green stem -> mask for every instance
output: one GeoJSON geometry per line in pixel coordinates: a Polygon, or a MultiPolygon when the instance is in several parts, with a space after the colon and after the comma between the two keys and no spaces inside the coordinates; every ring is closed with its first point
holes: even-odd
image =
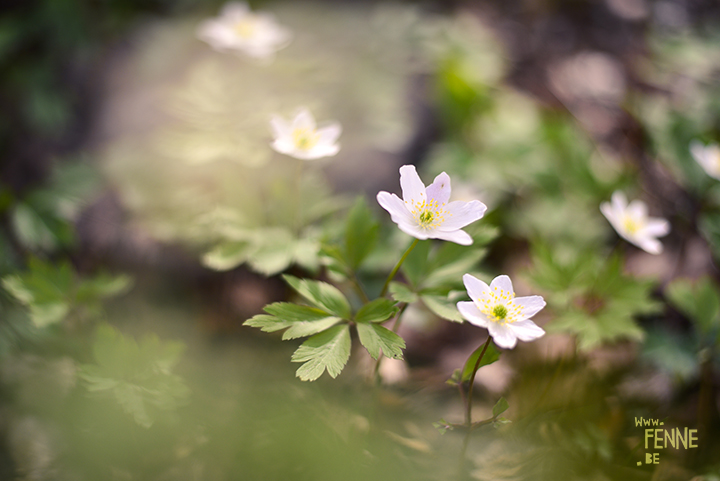
{"type": "Polygon", "coordinates": [[[379,297],[382,297],[386,294],[389,284],[395,276],[397,272],[409,254],[419,242],[419,239],[416,238],[402,256],[389,275],[384,284],[379,297]]]}
{"type": "Polygon", "coordinates": [[[484,345],[483,344],[482,350],[474,366],[470,378],[469,383],[467,403],[466,410],[465,423],[468,428],[468,436],[469,434],[469,429],[472,423],[471,420],[471,415],[473,392],[473,388],[475,380],[475,375],[479,368],[480,364],[489,345],[492,339],[490,335],[488,335],[488,338],[484,345]]]}

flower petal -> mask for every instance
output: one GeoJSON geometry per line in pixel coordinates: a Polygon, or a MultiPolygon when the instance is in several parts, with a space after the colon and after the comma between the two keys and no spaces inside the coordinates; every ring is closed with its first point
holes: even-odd
{"type": "Polygon", "coordinates": [[[403,194],[403,199],[407,206],[411,207],[411,201],[420,202],[426,201],[426,189],[419,176],[414,165],[404,165],[399,169],[400,173],[400,182],[403,194]]]}
{"type": "Polygon", "coordinates": [[[220,13],[220,17],[227,18],[234,21],[241,18],[249,13],[249,7],[247,3],[243,2],[229,2],[224,5],[220,13]]]}
{"type": "Polygon", "coordinates": [[[462,279],[467,291],[470,298],[474,301],[481,301],[487,299],[490,295],[491,289],[486,283],[479,279],[469,274],[465,274],[462,279]]]}
{"type": "Polygon", "coordinates": [[[523,319],[528,319],[534,316],[534,315],[545,307],[546,303],[543,298],[543,297],[535,295],[536,296],[532,296],[518,297],[513,299],[513,303],[522,307],[521,313],[520,313],[523,319]]]}
{"type": "Polygon", "coordinates": [[[448,231],[444,231],[437,229],[428,236],[432,238],[454,242],[461,245],[472,245],[473,241],[472,237],[464,231],[460,230],[448,231]]]}
{"type": "Polygon", "coordinates": [[[462,301],[457,303],[457,308],[460,313],[466,320],[472,324],[480,327],[487,328],[489,323],[492,323],[487,318],[477,307],[473,302],[469,301],[462,301]]]}
{"type": "Polygon", "coordinates": [[[612,194],[611,203],[612,201],[612,206],[616,214],[624,212],[627,206],[627,199],[624,193],[620,191],[616,191],[612,194]]]}
{"type": "Polygon", "coordinates": [[[540,338],[545,334],[545,331],[530,320],[523,320],[523,321],[507,324],[519,340],[527,342],[540,338]]]}
{"type": "Polygon", "coordinates": [[[462,228],[473,222],[482,218],[488,206],[477,200],[469,202],[455,201],[446,205],[445,209],[448,213],[444,215],[444,220],[437,230],[446,231],[450,231],[462,228]]]}
{"type": "Polygon", "coordinates": [[[661,237],[667,235],[670,231],[670,225],[668,221],[664,219],[658,218],[649,218],[646,223],[643,230],[643,235],[655,237],[661,237]]]}
{"type": "Polygon", "coordinates": [[[270,123],[275,139],[286,139],[291,140],[292,132],[290,125],[280,116],[275,115],[271,118],[270,123]]]}
{"type": "Polygon", "coordinates": [[[614,205],[608,202],[605,202],[600,205],[600,209],[602,213],[607,219],[611,224],[615,230],[618,230],[616,224],[618,220],[618,215],[614,209],[614,205]]]}
{"type": "Polygon", "coordinates": [[[627,207],[626,211],[629,216],[633,219],[637,221],[639,220],[642,221],[647,218],[647,205],[643,201],[637,200],[633,200],[627,207]]]}
{"type": "Polygon", "coordinates": [[[429,199],[434,200],[440,205],[448,203],[451,192],[451,184],[450,177],[444,171],[436,177],[431,185],[427,187],[426,192],[429,199]]]}
{"type": "Polygon", "coordinates": [[[653,237],[638,237],[640,238],[630,239],[633,243],[647,252],[655,255],[660,254],[663,250],[663,246],[661,242],[653,237]]]}
{"type": "Polygon", "coordinates": [[[517,337],[515,333],[512,329],[509,324],[502,325],[491,321],[488,325],[489,332],[497,346],[502,348],[509,349],[514,348],[517,342],[517,337]]]}
{"type": "Polygon", "coordinates": [[[414,223],[414,219],[406,207],[404,203],[397,195],[382,191],[377,194],[377,200],[381,207],[390,213],[392,221],[400,225],[401,223],[410,225],[414,223]]]}
{"type": "Polygon", "coordinates": [[[316,133],[319,137],[318,143],[325,145],[330,145],[335,143],[339,137],[342,131],[341,125],[337,121],[318,129],[316,133]]]}
{"type": "Polygon", "coordinates": [[[506,275],[500,275],[495,278],[491,281],[490,288],[492,290],[498,289],[510,294],[514,294],[513,286],[510,278],[506,275]]]}
{"type": "Polygon", "coordinates": [[[316,123],[314,118],[307,108],[302,108],[298,110],[298,111],[292,122],[292,126],[291,130],[300,129],[305,129],[313,131],[316,129],[316,123]]]}

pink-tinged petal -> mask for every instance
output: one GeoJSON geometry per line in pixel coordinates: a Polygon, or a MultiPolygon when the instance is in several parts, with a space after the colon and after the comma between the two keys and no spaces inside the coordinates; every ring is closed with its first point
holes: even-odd
{"type": "Polygon", "coordinates": [[[668,221],[664,219],[656,218],[652,218],[647,220],[643,230],[643,235],[655,237],[661,237],[667,235],[670,231],[670,225],[668,221]]]}
{"type": "Polygon", "coordinates": [[[292,133],[290,125],[282,118],[276,115],[271,118],[270,123],[273,133],[274,137],[277,139],[291,139],[292,133]]]}
{"type": "Polygon", "coordinates": [[[636,220],[642,220],[647,218],[647,205],[643,202],[639,200],[633,200],[627,207],[626,211],[630,218],[636,220]]]}
{"type": "Polygon", "coordinates": [[[381,207],[382,207],[389,212],[393,221],[398,224],[403,224],[412,225],[414,221],[413,217],[407,209],[404,203],[397,195],[382,191],[377,194],[377,200],[381,207]]]}
{"type": "Polygon", "coordinates": [[[470,297],[473,301],[481,301],[487,299],[490,295],[491,289],[486,283],[479,279],[469,274],[465,274],[463,277],[463,282],[470,297]]]}
{"type": "Polygon", "coordinates": [[[497,346],[502,348],[509,349],[514,348],[517,342],[517,338],[515,332],[511,329],[509,324],[502,325],[491,321],[488,325],[489,332],[497,346]]]}
{"type": "Polygon", "coordinates": [[[487,328],[489,323],[492,323],[487,318],[477,307],[473,302],[467,301],[462,301],[457,303],[457,308],[461,315],[470,323],[479,327],[487,328]]]}
{"type": "Polygon", "coordinates": [[[448,204],[444,208],[447,212],[444,216],[444,220],[437,230],[450,231],[463,228],[469,224],[482,218],[488,207],[480,201],[475,200],[470,202],[455,201],[448,204]]]}
{"type": "Polygon", "coordinates": [[[618,217],[614,209],[612,204],[608,202],[605,202],[600,205],[600,209],[602,213],[616,230],[617,230],[616,222],[618,221],[618,217]]]}
{"type": "Polygon", "coordinates": [[[334,122],[317,130],[317,133],[319,137],[318,143],[326,145],[334,144],[339,137],[342,131],[341,125],[337,122],[334,122]]]}
{"type": "Polygon", "coordinates": [[[408,208],[412,208],[412,201],[419,203],[427,200],[426,195],[426,189],[416,171],[415,166],[411,165],[404,165],[399,169],[400,175],[400,182],[402,190],[404,203],[405,202],[408,208]]]}
{"type": "Polygon", "coordinates": [[[522,307],[520,314],[523,319],[528,319],[534,316],[538,312],[544,308],[546,304],[543,298],[536,295],[534,296],[516,297],[513,301],[513,303],[522,307]]]}
{"type": "Polygon", "coordinates": [[[527,342],[540,338],[545,334],[545,331],[530,320],[525,320],[507,324],[519,340],[527,342]]]}
{"type": "Polygon", "coordinates": [[[220,17],[236,20],[241,18],[249,13],[249,8],[247,3],[241,2],[230,2],[225,4],[220,13],[220,17]]]}
{"type": "Polygon", "coordinates": [[[651,254],[655,255],[660,254],[663,250],[663,246],[661,242],[654,238],[648,237],[632,239],[630,240],[642,249],[651,254]]]}
{"type": "Polygon", "coordinates": [[[414,224],[409,224],[402,222],[397,223],[399,229],[407,234],[412,236],[420,240],[425,240],[430,238],[426,230],[421,229],[420,227],[414,224]]]}
{"type": "Polygon", "coordinates": [[[495,289],[502,290],[506,293],[513,294],[514,292],[512,283],[510,279],[507,275],[500,275],[492,280],[490,285],[490,289],[494,291],[495,289]]]}
{"type": "Polygon", "coordinates": [[[472,245],[473,241],[472,237],[464,231],[460,230],[448,231],[443,231],[438,229],[433,232],[431,231],[430,237],[433,238],[453,242],[462,245],[472,245]]]}
{"type": "Polygon", "coordinates": [[[435,201],[440,205],[448,203],[451,193],[451,184],[450,177],[444,171],[436,177],[431,185],[427,187],[426,192],[428,198],[435,201]]]}
{"type": "Polygon", "coordinates": [[[612,206],[616,215],[618,215],[625,211],[627,204],[627,199],[624,193],[620,191],[617,191],[613,193],[611,198],[612,206]]]}
{"type": "Polygon", "coordinates": [[[307,108],[301,108],[298,112],[293,120],[292,125],[292,130],[299,129],[305,129],[309,130],[314,131],[316,127],[316,123],[314,118],[307,108]]]}

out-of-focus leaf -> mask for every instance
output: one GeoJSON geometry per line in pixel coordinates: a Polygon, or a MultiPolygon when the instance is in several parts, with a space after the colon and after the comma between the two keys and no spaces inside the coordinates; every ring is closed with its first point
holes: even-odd
{"type": "Polygon", "coordinates": [[[447,296],[428,294],[421,294],[420,298],[426,306],[434,313],[441,318],[456,322],[462,323],[464,320],[457,309],[455,302],[449,300],[447,296]]]}
{"type": "Polygon", "coordinates": [[[296,371],[296,376],[305,381],[313,381],[320,377],[325,371],[333,378],[338,376],[349,359],[351,344],[349,325],[342,325],[333,327],[310,338],[301,345],[292,356],[292,361],[305,363],[296,371]]]}
{"type": "MultiPolygon", "coordinates": [[[[473,352],[466,362],[462,371],[460,379],[461,382],[466,383],[470,381],[473,375],[473,371],[479,357],[482,352],[484,346],[481,346],[473,352]]],[[[487,348],[477,369],[495,362],[500,358],[500,353],[497,349],[492,341],[491,341],[487,348]]]]}
{"type": "Polygon", "coordinates": [[[374,359],[378,359],[381,351],[387,357],[395,359],[402,359],[402,351],[405,347],[405,342],[401,337],[392,331],[376,324],[368,323],[357,323],[357,328],[360,341],[374,359]]]}
{"type": "Polygon", "coordinates": [[[720,291],[710,278],[704,277],[692,285],[689,280],[679,279],[674,281],[666,288],[666,294],[670,302],[692,321],[697,327],[702,336],[714,336],[720,335],[720,291]]]}
{"type": "Polygon", "coordinates": [[[353,271],[357,269],[362,262],[373,249],[377,240],[379,224],[374,218],[363,197],[359,197],[350,211],[348,215],[345,231],[345,254],[348,264],[353,271]]]}
{"type": "Polygon", "coordinates": [[[505,398],[501,397],[494,406],[492,410],[493,417],[497,417],[504,412],[509,408],[509,404],[505,398]]]}
{"type": "Polygon", "coordinates": [[[418,299],[418,295],[414,292],[410,290],[407,286],[401,283],[395,282],[391,282],[389,286],[389,291],[394,299],[398,302],[402,302],[410,304],[414,302],[418,299]]]}
{"type": "Polygon", "coordinates": [[[215,270],[223,271],[232,269],[245,262],[251,249],[249,242],[239,241],[237,242],[229,242],[220,244],[210,251],[203,255],[202,260],[203,265],[215,270]]]}

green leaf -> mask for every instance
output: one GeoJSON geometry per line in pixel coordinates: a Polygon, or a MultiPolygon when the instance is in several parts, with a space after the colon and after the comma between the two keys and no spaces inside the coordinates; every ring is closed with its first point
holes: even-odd
{"type": "Polygon", "coordinates": [[[259,314],[247,320],[242,324],[251,327],[259,328],[264,332],[273,332],[281,330],[291,326],[294,322],[281,319],[275,316],[263,314],[259,314]]]}
{"type": "Polygon", "coordinates": [[[294,259],[295,249],[295,241],[291,233],[287,229],[281,228],[269,228],[256,232],[253,238],[253,250],[248,256],[247,262],[255,271],[268,276],[274,275],[283,271],[290,266],[294,259]]]}
{"type": "Polygon", "coordinates": [[[431,247],[431,241],[420,241],[409,254],[402,265],[401,270],[412,286],[417,287],[424,279],[427,269],[428,257],[431,247]]]}
{"type": "MultiPolygon", "coordinates": [[[[473,374],[474,367],[483,349],[484,345],[480,345],[471,355],[465,363],[460,380],[462,383],[466,383],[470,381],[473,374]]],[[[495,362],[500,358],[500,353],[497,349],[492,341],[491,341],[487,348],[477,369],[495,362]]]]}
{"type": "Polygon", "coordinates": [[[378,359],[381,349],[383,354],[387,357],[395,359],[402,359],[402,351],[405,347],[405,342],[401,337],[392,331],[376,324],[358,324],[356,325],[361,343],[367,350],[374,359],[378,359]]]}
{"type": "Polygon", "coordinates": [[[351,311],[349,303],[343,294],[336,288],[328,283],[304,279],[300,279],[290,275],[284,275],[283,277],[288,284],[302,296],[315,306],[343,319],[349,319],[351,311]]]}
{"type": "Polygon", "coordinates": [[[444,319],[462,323],[464,320],[457,309],[455,302],[449,300],[447,296],[425,294],[421,294],[420,298],[429,309],[438,316],[444,319]]]}
{"type": "Polygon", "coordinates": [[[492,411],[493,417],[497,417],[504,412],[509,408],[509,404],[505,398],[501,397],[494,406],[492,411]]]}
{"type": "Polygon", "coordinates": [[[362,262],[373,249],[377,240],[379,224],[373,217],[371,212],[366,203],[364,197],[358,197],[354,205],[348,215],[345,231],[345,257],[350,268],[354,271],[359,267],[362,262]]]}
{"type": "Polygon", "coordinates": [[[292,362],[301,362],[305,363],[296,371],[296,376],[305,381],[313,381],[320,377],[325,371],[333,378],[338,376],[349,359],[351,344],[349,325],[342,325],[333,327],[310,338],[301,345],[292,356],[292,362]]]}
{"type": "Polygon", "coordinates": [[[666,294],[670,302],[696,325],[699,331],[705,335],[712,334],[720,327],[720,293],[717,287],[709,277],[704,277],[693,285],[688,280],[682,279],[676,280],[667,287],[666,294]]]}
{"type": "Polygon", "coordinates": [[[277,302],[264,307],[264,309],[267,313],[277,317],[284,321],[293,322],[316,321],[328,317],[328,313],[320,309],[286,302],[277,302]]]}
{"type": "Polygon", "coordinates": [[[427,270],[428,274],[422,282],[423,287],[429,287],[442,285],[449,282],[453,284],[460,284],[463,275],[474,270],[477,264],[485,255],[486,249],[478,247],[474,245],[469,246],[465,246],[450,242],[445,242],[440,246],[429,265],[427,270]]]}
{"type": "Polygon", "coordinates": [[[378,298],[362,306],[355,315],[355,322],[360,323],[382,322],[393,316],[397,312],[397,308],[395,306],[395,301],[384,298],[378,298]]]}
{"type": "Polygon", "coordinates": [[[105,274],[101,274],[93,278],[81,281],[76,292],[76,298],[79,300],[88,300],[115,296],[128,291],[132,284],[132,277],[125,275],[112,276],[105,274]]]}
{"type": "Polygon", "coordinates": [[[396,282],[391,282],[389,286],[389,290],[393,298],[398,302],[402,302],[410,304],[418,300],[418,295],[410,289],[404,284],[396,282]]]}
{"type": "Polygon", "coordinates": [[[202,257],[202,264],[205,266],[215,270],[222,271],[233,269],[247,260],[248,255],[251,251],[251,247],[249,243],[244,241],[230,242],[223,243],[217,246],[202,257]]]}
{"type": "Polygon", "coordinates": [[[337,317],[328,317],[323,319],[312,321],[302,321],[291,324],[289,329],[283,333],[282,340],[297,339],[295,338],[306,337],[321,332],[329,328],[342,321],[342,319],[337,317]]]}

